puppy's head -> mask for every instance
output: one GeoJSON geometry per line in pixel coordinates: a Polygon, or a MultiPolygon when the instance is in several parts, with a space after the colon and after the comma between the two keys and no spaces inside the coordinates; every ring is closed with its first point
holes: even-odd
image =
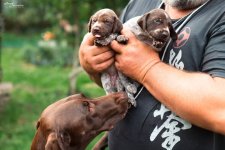
{"type": "Polygon", "coordinates": [[[89,26],[89,32],[90,32],[97,38],[103,38],[108,36],[113,33],[118,33],[120,32],[122,28],[122,24],[119,20],[115,12],[110,9],[102,9],[98,11],[90,18],[88,26],[89,26]]]}
{"type": "Polygon", "coordinates": [[[146,32],[150,39],[152,39],[152,43],[149,43],[158,50],[160,50],[168,41],[170,37],[174,40],[178,39],[177,38],[177,35],[172,25],[172,22],[169,16],[164,10],[160,9],[155,9],[151,11],[142,16],[138,21],[138,25],[141,27],[144,32],[146,32]]]}
{"type": "Polygon", "coordinates": [[[50,150],[54,149],[55,150],[84,149],[90,141],[102,131],[110,130],[116,123],[124,117],[127,111],[128,107],[128,99],[125,93],[115,93],[110,95],[105,96],[95,99],[89,99],[79,94],[70,96],[64,99],[58,101],[47,107],[43,112],[37,124],[37,131],[32,143],[31,150],[50,150]]]}

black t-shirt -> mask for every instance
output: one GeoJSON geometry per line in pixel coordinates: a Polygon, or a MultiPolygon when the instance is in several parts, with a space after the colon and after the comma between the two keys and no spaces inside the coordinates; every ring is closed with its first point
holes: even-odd
{"type": "MultiPolygon", "coordinates": [[[[131,108],[124,119],[118,123],[115,127],[109,134],[109,146],[110,150],[190,150],[225,150],[225,136],[200,128],[190,123],[179,117],[159,102],[144,88],[137,97],[137,108],[131,108]]],[[[166,63],[179,69],[195,72],[204,72],[209,74],[214,77],[221,77],[225,78],[225,0],[211,0],[206,3],[187,16],[178,20],[173,24],[178,34],[178,40],[167,45],[161,54],[162,60],[166,63]]],[[[160,7],[161,3],[160,0],[131,0],[121,16],[121,20],[124,22],[136,16],[142,15],[152,9],[160,7]]]]}

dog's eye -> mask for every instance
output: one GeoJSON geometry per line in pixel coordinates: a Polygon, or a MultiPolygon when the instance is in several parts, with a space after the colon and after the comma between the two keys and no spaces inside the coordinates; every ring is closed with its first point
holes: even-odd
{"type": "Polygon", "coordinates": [[[89,106],[89,102],[87,101],[83,101],[82,104],[84,107],[88,107],[89,106]]]}
{"type": "Polygon", "coordinates": [[[162,19],[158,18],[159,19],[155,19],[154,22],[157,24],[161,24],[163,22],[162,19]]]}
{"type": "Polygon", "coordinates": [[[107,19],[104,19],[104,23],[109,23],[111,22],[107,19]]]}
{"type": "Polygon", "coordinates": [[[94,17],[92,20],[93,23],[97,21],[96,17],[95,19],[94,17]]]}

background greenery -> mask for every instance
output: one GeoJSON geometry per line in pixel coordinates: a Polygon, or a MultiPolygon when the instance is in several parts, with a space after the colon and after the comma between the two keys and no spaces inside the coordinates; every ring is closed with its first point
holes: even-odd
{"type": "MultiPolygon", "coordinates": [[[[81,0],[63,0],[59,1],[55,0],[5,0],[1,2],[3,10],[4,24],[4,33],[1,32],[2,43],[1,52],[1,65],[3,69],[3,75],[2,82],[12,82],[13,88],[11,98],[0,113],[0,150],[26,150],[30,149],[30,145],[35,132],[35,126],[38,118],[43,109],[53,102],[62,98],[68,96],[69,86],[69,81],[68,77],[72,69],[73,62],[78,60],[75,56],[83,35],[87,32],[87,23],[91,15],[97,10],[103,8],[111,8],[119,14],[129,0],[81,0]],[[74,30],[70,32],[65,31],[59,21],[66,20],[74,30]],[[54,36],[47,40],[42,37],[51,32],[54,36]],[[22,7],[11,6],[8,3],[23,5],[22,7]],[[50,45],[53,40],[55,47],[50,45]],[[46,44],[43,47],[43,42],[46,44]]],[[[104,91],[95,85],[83,71],[78,75],[77,86],[77,92],[83,93],[89,97],[96,97],[104,95],[104,91]]],[[[97,138],[86,148],[90,150],[97,138]]]]}

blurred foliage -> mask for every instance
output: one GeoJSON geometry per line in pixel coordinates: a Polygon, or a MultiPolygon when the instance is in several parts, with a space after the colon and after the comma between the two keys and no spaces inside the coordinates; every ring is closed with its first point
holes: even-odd
{"type": "Polygon", "coordinates": [[[58,66],[63,67],[68,66],[72,66],[73,62],[73,56],[74,52],[72,47],[68,46],[66,41],[65,40],[58,42],[57,42],[54,40],[49,40],[47,41],[41,40],[34,46],[29,44],[24,46],[23,53],[23,58],[24,58],[26,62],[39,66],[58,66]]]}
{"type": "Polygon", "coordinates": [[[59,1],[55,0],[3,0],[4,9],[3,10],[6,23],[6,29],[17,29],[18,32],[22,32],[27,31],[34,29],[38,30],[44,27],[52,27],[59,24],[59,20],[62,19],[68,20],[72,24],[76,24],[79,28],[79,32],[84,30],[89,18],[96,10],[104,8],[111,8],[119,14],[124,7],[128,0],[103,0],[105,1],[99,0],[63,0],[59,1]],[[12,7],[11,4],[18,5],[23,5],[19,7],[12,7]]]}
{"type": "Polygon", "coordinates": [[[106,1],[98,0],[59,0],[61,1],[55,0],[3,0],[3,12],[5,24],[5,30],[6,32],[10,31],[19,34],[34,34],[39,35],[39,39],[38,43],[34,44],[27,44],[24,48],[24,58],[26,61],[36,65],[57,65],[61,66],[72,65],[74,61],[78,61],[77,52],[80,42],[84,35],[87,31],[87,26],[90,16],[96,11],[103,8],[111,8],[119,15],[126,4],[127,4],[128,0],[104,0],[106,1]],[[47,32],[54,34],[54,38],[52,40],[48,41],[42,38],[40,38],[47,32]]]}

